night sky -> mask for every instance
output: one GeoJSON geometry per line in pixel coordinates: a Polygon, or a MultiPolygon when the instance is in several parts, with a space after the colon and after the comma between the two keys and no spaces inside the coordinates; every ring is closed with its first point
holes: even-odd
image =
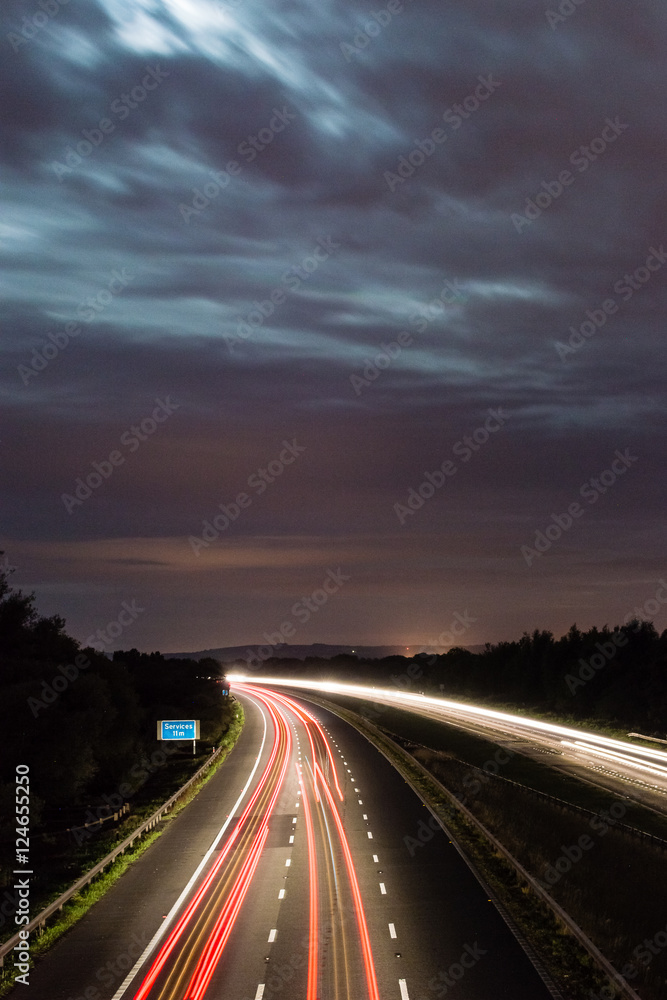
{"type": "Polygon", "coordinates": [[[286,622],[294,643],[468,644],[517,638],[524,631],[620,623],[637,609],[667,628],[664,492],[665,410],[667,8],[662,0],[584,0],[578,3],[467,0],[366,3],[290,0],[11,0],[2,9],[2,334],[2,538],[14,585],[36,593],[41,614],[64,614],[69,631],[83,642],[115,622],[104,647],[170,651],[266,641],[286,622]]]}

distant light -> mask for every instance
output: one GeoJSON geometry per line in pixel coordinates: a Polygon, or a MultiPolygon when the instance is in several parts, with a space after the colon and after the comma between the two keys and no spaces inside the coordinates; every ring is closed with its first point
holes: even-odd
{"type": "Polygon", "coordinates": [[[508,723],[510,726],[577,740],[584,738],[591,743],[617,754],[635,755],[635,759],[647,758],[658,766],[667,767],[667,752],[655,749],[641,747],[624,741],[577,729],[486,708],[481,706],[458,702],[440,697],[413,693],[400,689],[389,689],[338,681],[313,681],[302,678],[281,678],[265,676],[247,676],[242,678],[239,674],[238,680],[250,684],[265,684],[270,687],[281,686],[332,693],[346,694],[365,700],[376,701],[380,700],[393,701],[399,700],[406,709],[411,704],[437,709],[445,716],[457,714],[474,718],[491,723],[508,723]]]}

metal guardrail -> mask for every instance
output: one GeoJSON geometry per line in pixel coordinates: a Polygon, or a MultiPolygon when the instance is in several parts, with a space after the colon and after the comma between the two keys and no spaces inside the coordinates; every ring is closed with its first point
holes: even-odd
{"type": "MultiPolygon", "coordinates": [[[[600,815],[600,811],[596,811],[562,799],[551,794],[516,781],[479,766],[466,762],[455,756],[449,756],[448,759],[454,761],[464,767],[469,771],[484,776],[485,780],[502,782],[518,789],[522,792],[549,802],[559,807],[564,811],[595,817],[600,815]]],[[[615,819],[612,824],[615,830],[622,831],[636,838],[649,842],[660,849],[667,851],[667,840],[615,819]]],[[[433,753],[439,753],[431,747],[408,740],[403,741],[401,737],[392,739],[404,750],[403,742],[411,746],[415,746],[433,753]]],[[[641,800],[631,800],[642,806],[641,800]]],[[[412,756],[411,750],[405,751],[412,756]]],[[[605,789],[612,794],[612,789],[605,789]]]]}
{"type": "MultiPolygon", "coordinates": [[[[585,816],[599,816],[601,812],[561,799],[557,796],[514,780],[474,764],[470,764],[459,757],[448,758],[478,774],[483,775],[487,781],[500,781],[507,785],[511,785],[521,791],[559,807],[565,812],[581,813],[585,816]]],[[[619,830],[641,840],[645,840],[664,851],[667,851],[667,841],[653,833],[649,833],[634,826],[614,820],[612,824],[615,830],[619,830]]],[[[408,740],[411,746],[417,746],[432,753],[438,753],[432,747],[428,747],[423,743],[418,743],[408,740]]],[[[404,749],[400,740],[392,740],[404,749]]],[[[638,800],[631,800],[641,806],[642,802],[638,800]]],[[[613,794],[611,789],[605,790],[613,794]]],[[[630,798],[626,794],[622,798],[630,798]]]]}
{"type": "MultiPolygon", "coordinates": [[[[472,770],[520,789],[523,793],[527,793],[535,797],[540,798],[558,806],[564,811],[576,812],[592,817],[600,816],[600,811],[596,811],[577,804],[568,802],[550,794],[519,783],[502,775],[491,774],[483,769],[473,765],[469,765],[472,770]]],[[[667,851],[667,841],[655,835],[614,819],[612,825],[615,830],[624,832],[631,836],[648,842],[662,850],[667,851]]],[[[641,802],[637,800],[631,800],[642,806],[641,802]]]]}
{"type": "MultiPolygon", "coordinates": [[[[550,895],[495,836],[486,828],[472,812],[423,765],[398,743],[368,720],[359,717],[361,722],[380,740],[384,740],[409,759],[409,763],[415,765],[424,778],[436,785],[450,803],[465,816],[508,862],[522,879],[544,903],[550,907],[554,913],[612,981],[629,1000],[642,1000],[627,981],[601,952],[573,919],[550,895]]],[[[327,708],[335,714],[340,714],[340,706],[322,699],[318,702],[306,695],[300,695],[306,699],[327,708]]],[[[355,726],[366,738],[370,738],[359,725],[355,726]]],[[[354,710],[347,710],[351,715],[355,715],[354,710]]],[[[381,748],[377,747],[380,752],[387,756],[381,748]]],[[[413,788],[417,789],[410,780],[413,788]]]]}
{"type": "MultiPolygon", "coordinates": [[[[21,928],[22,933],[43,929],[47,921],[57,912],[62,911],[64,905],[77,893],[91,883],[94,878],[143,835],[153,829],[166,813],[175,805],[177,801],[190,787],[211,765],[224,748],[220,746],[204,763],[195,774],[146,820],[105,857],[86,873],[72,886],[46,907],[26,925],[21,928]]],[[[4,966],[5,958],[20,940],[18,931],[14,936],[0,946],[0,969],[4,966]]]]}

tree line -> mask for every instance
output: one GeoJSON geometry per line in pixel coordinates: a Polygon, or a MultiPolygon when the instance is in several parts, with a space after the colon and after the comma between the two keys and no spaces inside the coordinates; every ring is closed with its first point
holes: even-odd
{"type": "Polygon", "coordinates": [[[456,646],[441,654],[421,653],[414,657],[395,656],[371,660],[345,654],[326,660],[311,657],[303,661],[274,658],[261,663],[262,672],[354,681],[379,686],[394,686],[410,691],[528,709],[580,721],[589,720],[665,737],[667,728],[667,630],[659,634],[651,621],[634,619],[624,625],[580,630],[575,623],[560,639],[547,629],[524,633],[519,640],[488,644],[479,652],[456,646]]]}
{"type": "Polygon", "coordinates": [[[14,811],[14,768],[21,763],[30,767],[31,829],[57,827],[87,804],[116,791],[124,782],[136,788],[139,774],[144,781],[155,768],[150,766],[151,757],[164,745],[156,740],[158,719],[193,718],[201,720],[201,744],[215,745],[228,728],[233,708],[221,692],[222,666],[215,660],[166,659],[159,652],[141,653],[134,649],[114,654],[112,659],[91,648],[84,648],[65,631],[65,622],[60,616],[44,617],[37,612],[34,594],[26,594],[9,586],[7,575],[0,575],[0,669],[2,680],[0,719],[4,747],[0,762],[0,839],[10,836],[14,811]]]}

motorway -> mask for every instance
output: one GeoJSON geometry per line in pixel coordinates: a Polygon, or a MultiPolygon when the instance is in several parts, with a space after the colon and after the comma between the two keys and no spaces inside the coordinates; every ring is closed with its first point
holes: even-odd
{"type": "Polygon", "coordinates": [[[255,684],[233,687],[245,708],[246,724],[233,754],[188,807],[167,825],[163,834],[100,901],[52,948],[30,973],[30,985],[12,991],[26,1000],[300,1000],[431,1000],[449,995],[464,1000],[546,1000],[553,997],[497,909],[424,805],[385,758],[352,727],[327,711],[255,684]]]}
{"type": "MultiPolygon", "coordinates": [[[[646,746],[508,713],[397,689],[388,689],[333,682],[308,681],[274,677],[269,681],[274,686],[313,691],[325,696],[340,695],[358,702],[358,710],[381,723],[381,713],[383,706],[397,708],[453,725],[555,768],[642,804],[663,815],[667,815],[667,752],[657,746],[646,746]]],[[[269,678],[253,677],[245,680],[264,684],[269,678]]],[[[240,675],[229,674],[234,684],[242,679],[240,675]]]]}

